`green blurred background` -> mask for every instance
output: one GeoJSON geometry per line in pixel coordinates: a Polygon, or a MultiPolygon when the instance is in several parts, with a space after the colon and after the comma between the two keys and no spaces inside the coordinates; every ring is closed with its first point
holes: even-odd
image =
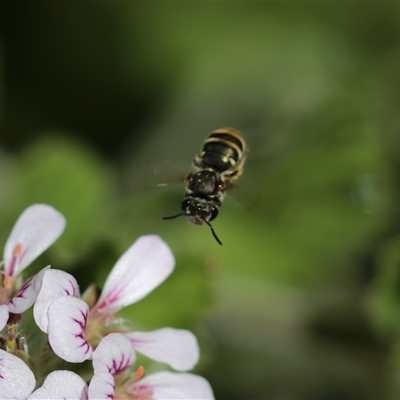
{"type": "MultiPolygon", "coordinates": [[[[211,382],[217,399],[355,399],[400,398],[400,134],[400,7],[398,3],[290,2],[174,2],[140,3],[118,2],[0,2],[0,238],[3,243],[20,211],[34,202],[48,202],[65,214],[69,222],[62,238],[34,264],[31,274],[45,263],[75,273],[83,290],[92,280],[101,285],[117,258],[140,234],[159,233],[174,251],[177,262],[175,273],[146,299],[124,311],[141,330],[171,326],[194,330],[200,341],[203,359],[195,371],[211,382]],[[184,187],[181,181],[206,136],[214,129],[230,125],[242,131],[251,150],[234,196],[227,196],[214,227],[224,246],[217,245],[208,228],[189,225],[183,218],[164,222],[159,217],[179,213],[184,187]]],[[[159,367],[148,365],[148,372],[159,367]]]]}

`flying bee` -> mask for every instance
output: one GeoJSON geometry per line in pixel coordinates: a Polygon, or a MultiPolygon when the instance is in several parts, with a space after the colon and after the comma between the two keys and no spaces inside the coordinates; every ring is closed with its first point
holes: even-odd
{"type": "Polygon", "coordinates": [[[211,133],[205,141],[199,154],[195,156],[193,163],[193,171],[185,178],[186,188],[184,199],[181,204],[181,208],[182,212],[173,216],[163,217],[164,220],[172,219],[182,216],[186,216],[190,222],[197,225],[201,225],[205,224],[209,226],[214,237],[221,246],[222,243],[216,234],[210,222],[216,218],[219,212],[219,209],[225,196],[225,192],[233,187],[233,181],[237,179],[242,173],[245,159],[247,152],[246,144],[240,132],[232,128],[222,128],[211,133]]]}

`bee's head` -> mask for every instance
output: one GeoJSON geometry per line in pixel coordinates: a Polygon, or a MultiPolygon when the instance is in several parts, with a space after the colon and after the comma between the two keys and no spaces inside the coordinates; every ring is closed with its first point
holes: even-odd
{"type": "Polygon", "coordinates": [[[201,225],[206,224],[209,226],[214,237],[219,244],[222,245],[222,243],[216,234],[210,222],[217,217],[218,213],[218,207],[213,204],[202,199],[186,198],[188,199],[184,199],[181,205],[182,212],[176,215],[171,216],[167,217],[162,217],[164,220],[176,218],[180,216],[186,216],[190,222],[197,225],[201,225]]]}
{"type": "Polygon", "coordinates": [[[218,209],[215,205],[211,203],[201,199],[188,198],[182,201],[181,208],[182,214],[188,217],[189,221],[194,224],[200,225],[204,224],[213,220],[217,217],[218,213],[218,209]]]}

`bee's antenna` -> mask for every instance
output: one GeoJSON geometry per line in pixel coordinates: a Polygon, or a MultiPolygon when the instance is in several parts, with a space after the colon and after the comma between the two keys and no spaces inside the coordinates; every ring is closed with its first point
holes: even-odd
{"type": "Polygon", "coordinates": [[[185,214],[181,213],[179,213],[179,214],[171,216],[163,217],[160,218],[163,220],[167,220],[176,218],[185,214]]]}
{"type": "Polygon", "coordinates": [[[218,237],[215,232],[212,226],[208,221],[203,218],[203,221],[209,226],[214,237],[217,242],[222,246],[223,246],[223,244],[218,237]]]}
{"type": "MultiPolygon", "coordinates": [[[[223,244],[216,234],[212,226],[208,221],[203,218],[203,221],[209,226],[214,237],[217,242],[222,246],[223,244]]],[[[182,213],[178,213],[180,214],[172,215],[174,216],[161,217],[162,220],[167,220],[174,219],[180,216],[181,216],[185,215],[182,213]]]]}

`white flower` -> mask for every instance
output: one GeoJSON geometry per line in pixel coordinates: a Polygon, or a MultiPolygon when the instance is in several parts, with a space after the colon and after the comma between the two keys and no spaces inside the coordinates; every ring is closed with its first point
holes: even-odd
{"type": "Polygon", "coordinates": [[[59,212],[52,207],[44,204],[36,204],[27,208],[18,219],[9,236],[4,249],[4,267],[5,277],[12,281],[19,274],[34,260],[48,248],[52,244],[57,240],[64,230],[66,223],[65,217],[59,212]]]}
{"type": "MultiPolygon", "coordinates": [[[[69,362],[81,362],[90,358],[94,348],[105,334],[100,331],[108,326],[109,322],[115,322],[114,314],[123,307],[140,300],[166,279],[171,273],[174,267],[175,261],[171,251],[162,239],[155,235],[146,235],[138,239],[118,260],[107,279],[101,296],[91,310],[85,302],[77,297],[78,291],[76,281],[68,274],[53,270],[46,272],[42,288],[34,307],[34,314],[35,320],[40,328],[49,335],[49,342],[54,352],[60,357],[69,362]]],[[[198,362],[199,354],[197,341],[190,332],[171,328],[164,331],[149,333],[148,338],[145,333],[130,337],[131,341],[138,344],[138,350],[159,361],[168,363],[172,366],[176,365],[179,370],[191,368],[198,362]],[[182,344],[186,346],[187,352],[182,353],[182,344]],[[176,330],[177,339],[172,336],[176,330]],[[186,360],[177,360],[183,356],[186,360]],[[165,339],[169,343],[162,343],[165,339]],[[149,348],[146,352],[146,344],[149,348]]],[[[116,331],[128,331],[123,327],[115,327],[116,331]]]]}
{"type": "Polygon", "coordinates": [[[93,400],[110,400],[114,399],[115,391],[115,380],[112,374],[105,372],[99,372],[93,376],[90,382],[88,390],[88,399],[93,400]]]}
{"type": "Polygon", "coordinates": [[[73,372],[65,370],[57,370],[59,371],[54,371],[47,376],[42,386],[33,392],[28,398],[28,400],[88,400],[87,385],[83,379],[73,372]]]}
{"type": "Polygon", "coordinates": [[[28,400],[62,399],[91,400],[107,400],[117,398],[137,400],[145,399],[150,400],[180,399],[185,400],[213,400],[214,396],[208,381],[199,376],[187,373],[158,372],[142,378],[143,371],[129,375],[136,358],[134,350],[130,340],[122,333],[112,333],[103,338],[93,354],[93,366],[94,374],[88,386],[78,375],[69,371],[55,371],[48,375],[42,387],[38,389],[29,396],[28,400]]]}
{"type": "Polygon", "coordinates": [[[35,322],[43,332],[47,333],[48,329],[48,309],[52,301],[57,298],[63,296],[79,297],[79,288],[76,279],[69,273],[56,269],[52,269],[45,272],[41,289],[38,295],[33,309],[34,313],[35,322]]]}
{"type": "Polygon", "coordinates": [[[49,266],[43,269],[37,274],[26,281],[21,285],[21,279],[16,280],[19,274],[36,258],[45,250],[60,236],[64,229],[66,222],[64,216],[53,208],[44,204],[36,204],[27,208],[18,219],[11,232],[7,240],[4,250],[4,262],[2,266],[4,270],[3,274],[2,287],[0,287],[0,331],[6,326],[10,312],[17,314],[21,314],[33,305],[41,288],[43,278],[45,271],[51,267],[49,266]],[[13,289],[17,291],[16,295],[10,299],[13,289]]]}
{"type": "Polygon", "coordinates": [[[213,393],[208,381],[199,376],[187,373],[160,372],[144,377],[141,376],[144,372],[140,370],[129,379],[122,372],[128,372],[130,367],[134,364],[135,358],[134,350],[130,342],[125,335],[117,333],[113,333],[102,339],[99,345],[93,354],[93,365],[94,375],[89,386],[89,399],[107,399],[111,398],[138,399],[175,399],[214,399],[213,393]]]}
{"type": "Polygon", "coordinates": [[[193,369],[198,362],[200,355],[196,337],[193,333],[187,330],[168,328],[164,328],[149,332],[139,332],[137,331],[127,332],[126,335],[132,342],[135,349],[139,352],[156,361],[170,365],[174,369],[178,371],[187,371],[193,369]]]}
{"type": "Polygon", "coordinates": [[[30,308],[35,301],[41,288],[43,278],[45,271],[51,267],[49,266],[42,269],[39,273],[25,281],[15,296],[5,304],[0,304],[0,331],[5,327],[8,321],[9,316],[9,312],[16,314],[21,314],[29,308],[30,308]]]}
{"type": "Polygon", "coordinates": [[[69,296],[63,296],[55,299],[51,304],[48,310],[48,337],[49,343],[55,353],[63,359],[69,362],[78,363],[90,358],[94,347],[86,340],[85,333],[89,309],[88,305],[80,299],[69,296]]]}
{"type": "Polygon", "coordinates": [[[95,400],[120,398],[136,400],[149,399],[214,399],[212,390],[205,378],[187,373],[161,372],[144,376],[144,367],[133,369],[137,351],[159,362],[168,364],[177,371],[188,371],[196,365],[199,359],[199,348],[196,338],[191,332],[182,329],[164,328],[149,332],[130,331],[115,315],[120,309],[142,299],[164,281],[173,272],[175,261],[170,249],[161,238],[155,235],[142,236],[118,260],[106,281],[102,292],[96,303],[96,290],[87,291],[83,297],[87,302],[81,299],[77,282],[69,273],[44,267],[40,272],[23,283],[21,272],[59,237],[65,228],[65,218],[52,207],[42,204],[36,204],[26,209],[18,219],[6,243],[0,282],[0,332],[9,323],[8,329],[2,332],[9,337],[3,337],[4,347],[14,355],[0,348],[0,399],[32,400],[41,399],[95,400]],[[29,360],[28,348],[22,335],[18,331],[21,314],[34,304],[34,319],[41,330],[48,334],[48,342],[56,355],[69,362],[79,363],[91,358],[93,367],[93,375],[89,385],[78,375],[70,371],[53,371],[45,379],[42,386],[33,392],[36,384],[35,376],[23,360],[29,360]],[[10,313],[16,314],[9,320],[10,313]]]}
{"type": "Polygon", "coordinates": [[[21,287],[16,295],[7,303],[9,311],[15,314],[21,314],[33,305],[38,295],[41,288],[44,275],[47,270],[51,267],[47,266],[40,271],[34,276],[25,281],[21,287]]]}
{"type": "Polygon", "coordinates": [[[3,350],[0,350],[0,399],[18,399],[25,400],[30,394],[34,388],[36,383],[34,375],[27,365],[18,357],[3,350]]]}
{"type": "Polygon", "coordinates": [[[93,354],[93,366],[94,374],[105,372],[116,375],[130,368],[136,362],[136,355],[132,344],[128,338],[122,333],[111,333],[103,338],[93,354]]]}
{"type": "Polygon", "coordinates": [[[110,273],[105,283],[100,297],[92,312],[101,312],[109,314],[113,314],[122,308],[137,302],[146,296],[166,279],[173,271],[175,264],[175,259],[170,249],[161,238],[155,235],[146,235],[139,238],[119,259],[110,273]]]}
{"type": "Polygon", "coordinates": [[[150,399],[159,400],[172,399],[176,400],[180,399],[185,400],[201,400],[205,400],[214,399],[214,395],[211,387],[207,380],[200,376],[188,373],[177,373],[164,371],[151,374],[143,378],[131,385],[129,391],[133,399],[150,399]]]}
{"type": "Polygon", "coordinates": [[[118,333],[114,333],[104,337],[93,354],[93,366],[94,374],[90,382],[89,387],[76,373],[69,371],[55,371],[49,374],[45,380],[43,386],[38,389],[29,396],[28,400],[43,399],[61,400],[64,399],[90,400],[113,399],[115,392],[115,381],[114,377],[129,369],[134,363],[136,359],[134,350],[132,345],[125,335],[118,333]]]}

